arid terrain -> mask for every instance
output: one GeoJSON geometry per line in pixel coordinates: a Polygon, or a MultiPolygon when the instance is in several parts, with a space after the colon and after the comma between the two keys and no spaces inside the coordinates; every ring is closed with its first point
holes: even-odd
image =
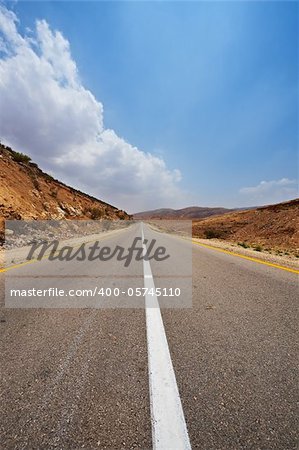
{"type": "Polygon", "coordinates": [[[277,254],[284,254],[299,255],[299,199],[293,200],[273,205],[259,207],[231,209],[219,207],[189,207],[177,210],[166,208],[142,212],[134,214],[133,218],[143,220],[154,221],[156,226],[162,225],[165,220],[192,220],[192,233],[194,238],[205,239],[220,243],[224,242],[237,244],[241,247],[245,248],[251,248],[257,251],[272,251],[277,254]]]}
{"type": "Polygon", "coordinates": [[[213,239],[217,239],[237,243],[244,248],[251,247],[258,251],[271,250],[299,255],[299,198],[294,200],[264,207],[259,207],[252,210],[240,211],[218,216],[208,218],[198,221],[193,221],[193,236],[198,238],[213,239]]]}
{"type": "Polygon", "coordinates": [[[4,219],[21,219],[25,220],[36,219],[102,219],[106,220],[127,219],[130,217],[127,213],[93,197],[83,193],[58,181],[51,176],[45,173],[25,155],[14,151],[8,147],[0,144],[0,235],[3,234],[4,224],[4,219]]]}
{"type": "MultiPolygon", "coordinates": [[[[64,184],[45,173],[25,155],[0,144],[0,237],[3,237],[4,219],[22,219],[27,220],[34,219],[104,219],[108,220],[127,219],[131,217],[127,213],[64,184]]],[[[193,221],[193,237],[198,238],[238,243],[241,247],[254,249],[258,251],[271,251],[299,255],[299,199],[290,201],[268,206],[245,210],[234,210],[225,208],[191,207],[176,210],[167,208],[133,214],[135,219],[151,220],[188,219],[193,221]]]]}

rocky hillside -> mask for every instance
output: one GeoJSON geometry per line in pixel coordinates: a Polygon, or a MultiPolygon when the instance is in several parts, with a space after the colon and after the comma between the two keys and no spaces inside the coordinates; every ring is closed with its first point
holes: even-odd
{"type": "Polygon", "coordinates": [[[2,231],[4,219],[104,219],[108,220],[125,219],[131,218],[127,213],[93,197],[83,193],[60,182],[44,172],[24,154],[16,152],[0,143],[0,224],[2,231]]]}
{"type": "Polygon", "coordinates": [[[235,242],[244,247],[254,247],[257,251],[271,249],[285,251],[299,256],[299,198],[294,200],[264,207],[259,207],[252,210],[241,211],[205,219],[193,223],[193,236],[198,238],[219,239],[235,242]]]}
{"type": "Polygon", "coordinates": [[[219,215],[227,213],[235,210],[231,209],[228,209],[220,207],[198,207],[189,207],[177,210],[168,208],[154,210],[141,212],[134,214],[134,219],[152,220],[155,219],[178,219],[176,220],[187,219],[191,220],[194,219],[199,219],[207,217],[214,215],[219,215]]]}

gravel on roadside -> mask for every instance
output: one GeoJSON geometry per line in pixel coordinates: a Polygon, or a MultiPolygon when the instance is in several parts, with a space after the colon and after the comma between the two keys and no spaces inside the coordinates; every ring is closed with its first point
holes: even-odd
{"type": "Polygon", "coordinates": [[[217,239],[205,239],[193,238],[192,240],[199,243],[213,247],[218,248],[240,254],[246,256],[250,257],[275,264],[288,267],[290,268],[299,269],[299,259],[292,255],[279,255],[263,251],[264,250],[258,251],[251,248],[244,248],[238,244],[225,241],[217,239]]]}

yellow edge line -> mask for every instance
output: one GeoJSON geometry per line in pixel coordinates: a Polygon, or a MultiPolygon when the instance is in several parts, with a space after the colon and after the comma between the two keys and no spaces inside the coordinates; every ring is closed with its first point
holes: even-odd
{"type": "MultiPolygon", "coordinates": [[[[234,256],[248,260],[279,269],[287,271],[293,273],[299,274],[299,270],[293,269],[283,266],[276,264],[270,263],[256,258],[243,255],[216,247],[206,244],[204,244],[194,240],[192,240],[192,243],[204,247],[234,256]]],[[[21,267],[28,264],[40,261],[36,259],[32,260],[28,261],[1,269],[0,268],[0,273],[2,273],[15,268],[21,267]]],[[[42,259],[48,258],[49,254],[45,255],[42,259]]],[[[94,241],[89,241],[85,243],[89,243],[94,241]]],[[[80,246],[81,244],[80,245],[73,247],[75,248],[80,246]]],[[[109,237],[108,236],[104,237],[104,239],[109,237]]]]}
{"type": "MultiPolygon", "coordinates": [[[[42,257],[41,259],[34,259],[27,261],[1,269],[0,268],[0,273],[3,273],[13,269],[21,267],[25,265],[41,261],[41,260],[46,259],[50,256],[51,252],[42,257]]],[[[105,240],[109,238],[111,236],[103,236],[100,240],[105,240]]],[[[95,240],[89,240],[91,241],[82,242],[85,244],[92,243],[90,242],[95,242],[95,240]]],[[[81,246],[83,244],[81,243],[79,244],[74,246],[73,248],[77,248],[81,246]]],[[[53,254],[59,253],[60,250],[58,250],[53,254]]]]}
{"type": "Polygon", "coordinates": [[[294,273],[299,274],[299,270],[293,269],[283,266],[264,261],[260,259],[243,255],[230,251],[222,249],[206,244],[204,244],[194,240],[192,240],[193,243],[197,245],[205,247],[211,249],[234,256],[252,261],[265,265],[279,269],[294,273]]]}
{"type": "MultiPolygon", "coordinates": [[[[7,267],[7,268],[0,269],[0,273],[2,273],[15,268],[21,267],[28,264],[33,263],[39,261],[35,259],[33,260],[27,261],[22,263],[7,267]]],[[[41,258],[44,259],[44,258],[45,257],[41,258]]]]}

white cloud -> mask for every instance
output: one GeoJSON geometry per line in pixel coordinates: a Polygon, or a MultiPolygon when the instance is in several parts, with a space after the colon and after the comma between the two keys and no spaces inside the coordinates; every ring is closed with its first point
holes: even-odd
{"type": "Polygon", "coordinates": [[[285,200],[289,200],[298,196],[298,185],[296,180],[285,178],[279,180],[265,181],[261,181],[258,185],[251,187],[245,187],[240,189],[240,193],[250,198],[253,205],[257,203],[253,202],[259,202],[259,204],[264,204],[277,203],[285,200]]]}
{"type": "Polygon", "coordinates": [[[0,87],[0,136],[2,140],[18,150],[28,153],[44,168],[71,184],[130,211],[163,206],[175,206],[182,201],[183,195],[177,185],[181,177],[178,170],[168,170],[163,159],[142,151],[133,146],[118,136],[115,131],[103,128],[103,105],[81,83],[76,64],[71,55],[69,43],[59,31],[53,31],[45,20],[37,21],[35,31],[29,35],[21,35],[17,28],[18,20],[15,14],[4,7],[0,7],[0,87]]]}

